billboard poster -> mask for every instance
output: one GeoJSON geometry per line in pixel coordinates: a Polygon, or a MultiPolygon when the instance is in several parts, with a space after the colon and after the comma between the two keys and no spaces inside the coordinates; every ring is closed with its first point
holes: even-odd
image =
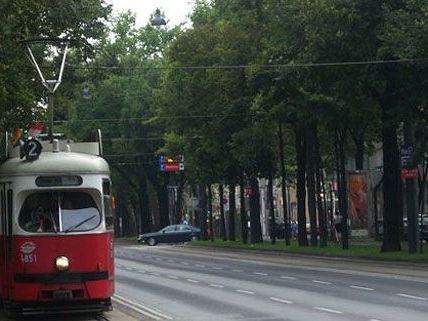
{"type": "Polygon", "coordinates": [[[366,173],[349,173],[348,180],[349,202],[350,207],[349,210],[349,214],[351,229],[355,230],[364,229],[368,229],[368,179],[366,173]]]}

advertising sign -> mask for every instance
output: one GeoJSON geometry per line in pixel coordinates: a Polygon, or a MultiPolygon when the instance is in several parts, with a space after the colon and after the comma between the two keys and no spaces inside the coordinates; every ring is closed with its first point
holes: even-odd
{"type": "Polygon", "coordinates": [[[170,156],[160,156],[160,171],[163,172],[174,172],[183,171],[184,169],[184,159],[183,155],[179,155],[174,157],[170,156]]]}
{"type": "Polygon", "coordinates": [[[368,181],[366,173],[349,173],[349,201],[350,207],[349,216],[352,229],[368,229],[368,181]]]}

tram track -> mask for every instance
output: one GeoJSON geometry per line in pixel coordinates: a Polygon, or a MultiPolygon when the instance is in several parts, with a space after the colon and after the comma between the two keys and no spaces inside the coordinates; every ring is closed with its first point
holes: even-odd
{"type": "Polygon", "coordinates": [[[102,314],[97,314],[96,316],[95,314],[94,320],[99,321],[113,321],[104,315],[102,314]]]}

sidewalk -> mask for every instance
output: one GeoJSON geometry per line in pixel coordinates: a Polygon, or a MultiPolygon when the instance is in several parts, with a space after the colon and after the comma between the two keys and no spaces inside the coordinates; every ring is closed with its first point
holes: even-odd
{"type": "MultiPolygon", "coordinates": [[[[31,316],[27,316],[24,318],[20,317],[14,318],[8,318],[2,310],[0,313],[0,321],[18,321],[22,320],[41,321],[59,321],[57,320],[66,321],[87,321],[104,320],[101,318],[97,319],[92,315],[81,315],[77,314],[73,315],[59,315],[47,316],[41,315],[31,316]]],[[[150,320],[141,315],[135,316],[131,316],[128,312],[124,312],[120,306],[120,308],[113,303],[114,308],[113,311],[107,312],[102,315],[109,321],[141,321],[150,320]]]]}

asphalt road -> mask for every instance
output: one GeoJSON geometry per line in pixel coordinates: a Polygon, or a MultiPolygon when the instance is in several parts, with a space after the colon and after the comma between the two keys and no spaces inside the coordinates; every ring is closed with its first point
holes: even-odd
{"type": "Polygon", "coordinates": [[[346,320],[377,321],[428,321],[428,266],[420,266],[415,264],[395,265],[391,263],[321,259],[269,254],[259,254],[248,252],[226,252],[171,245],[151,247],[134,244],[117,244],[116,249],[116,293],[115,300],[134,311],[139,311],[148,320],[179,320],[183,321],[232,320],[254,320],[261,321],[294,320],[304,321],[313,320],[325,321],[346,320]]]}

